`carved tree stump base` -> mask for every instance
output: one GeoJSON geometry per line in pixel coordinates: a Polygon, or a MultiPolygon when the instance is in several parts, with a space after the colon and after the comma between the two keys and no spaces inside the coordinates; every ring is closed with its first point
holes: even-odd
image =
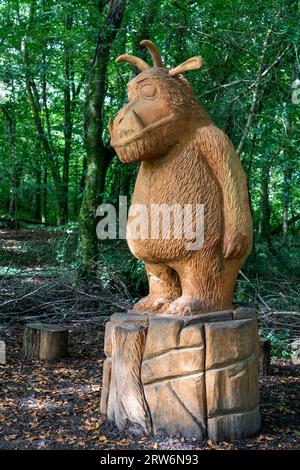
{"type": "Polygon", "coordinates": [[[104,364],[103,387],[101,399],[101,411],[122,430],[135,434],[180,435],[190,438],[202,439],[206,436],[214,441],[230,441],[251,436],[260,429],[258,370],[259,344],[255,310],[248,308],[239,308],[232,311],[217,312],[189,317],[168,316],[152,314],[138,314],[131,312],[124,314],[114,314],[106,325],[105,340],[105,353],[107,357],[104,364]]]}

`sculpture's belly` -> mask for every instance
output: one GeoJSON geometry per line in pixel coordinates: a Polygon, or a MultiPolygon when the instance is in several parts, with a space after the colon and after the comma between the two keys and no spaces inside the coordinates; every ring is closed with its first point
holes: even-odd
{"type": "Polygon", "coordinates": [[[216,250],[216,247],[221,246],[224,231],[223,222],[223,204],[221,191],[218,183],[207,164],[198,155],[193,158],[188,156],[175,160],[171,166],[167,165],[156,168],[141,167],[138,177],[130,211],[136,211],[133,217],[129,212],[127,231],[127,240],[130,249],[135,256],[145,261],[164,262],[173,261],[194,256],[197,251],[202,250],[208,253],[216,250]]]}

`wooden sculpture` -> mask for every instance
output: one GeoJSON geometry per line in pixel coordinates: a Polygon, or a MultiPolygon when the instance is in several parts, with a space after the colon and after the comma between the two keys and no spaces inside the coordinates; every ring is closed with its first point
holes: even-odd
{"type": "Polygon", "coordinates": [[[240,266],[251,249],[252,226],[245,175],[230,140],[213,123],[199,104],[189,84],[181,74],[186,71],[201,68],[201,57],[194,57],[173,69],[164,67],[159,53],[154,44],[147,40],[141,43],[151,51],[154,68],[134,56],[122,55],[116,60],[130,62],[142,72],[128,83],[129,103],[120,110],[110,125],[111,143],[121,160],[126,163],[141,161],[130,212],[127,227],[127,240],[133,254],[144,261],[149,279],[149,295],[134,305],[135,312],[115,313],[106,324],[101,411],[123,431],[139,435],[180,435],[201,440],[206,437],[214,441],[230,441],[250,436],[260,429],[258,366],[258,330],[255,310],[248,308],[232,308],[233,289],[240,266]],[[204,231],[203,244],[191,247],[191,234],[197,235],[197,204],[205,208],[201,227],[204,231]],[[153,208],[174,209],[168,225],[160,226],[154,237],[152,230],[158,214],[153,208]],[[191,217],[185,221],[184,237],[180,237],[180,225],[176,209],[191,207],[191,217]],[[136,217],[140,209],[145,218],[136,217]]]}
{"type": "Polygon", "coordinates": [[[199,69],[202,65],[202,57],[194,57],[172,69],[163,66],[159,51],[152,42],[145,40],[140,43],[150,51],[153,61],[153,68],[144,61],[131,55],[120,55],[116,62],[129,62],[142,72],[128,83],[128,102],[109,123],[111,143],[123,163],[141,162],[133,197],[132,204],[141,204],[148,208],[154,204],[204,205],[204,244],[197,250],[188,249],[186,241],[175,236],[176,226],[170,239],[165,239],[161,231],[158,238],[130,238],[131,216],[128,220],[127,241],[133,254],[144,261],[149,281],[149,295],[135,304],[134,309],[138,312],[155,312],[185,316],[232,308],[233,289],[241,265],[250,251],[252,242],[252,222],[249,204],[246,178],[240,162],[228,137],[213,123],[199,103],[187,80],[182,76],[184,72],[199,69]]]}

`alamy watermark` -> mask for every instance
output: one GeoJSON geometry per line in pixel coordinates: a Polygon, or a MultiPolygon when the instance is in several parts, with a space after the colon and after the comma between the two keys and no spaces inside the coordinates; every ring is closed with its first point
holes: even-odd
{"type": "Polygon", "coordinates": [[[96,227],[97,236],[100,240],[111,239],[122,239],[129,238],[133,240],[178,240],[183,239],[187,250],[198,250],[203,246],[204,240],[204,204],[152,204],[148,205],[138,204],[132,204],[127,214],[127,196],[120,196],[119,200],[118,215],[116,208],[111,204],[103,204],[98,207],[96,215],[101,218],[96,227]]]}

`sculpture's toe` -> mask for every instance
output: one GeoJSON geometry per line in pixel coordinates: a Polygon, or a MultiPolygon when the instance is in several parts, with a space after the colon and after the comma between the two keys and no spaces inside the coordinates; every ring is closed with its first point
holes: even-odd
{"type": "Polygon", "coordinates": [[[158,297],[149,295],[143,298],[134,305],[133,309],[138,312],[163,312],[167,309],[174,299],[174,298],[169,299],[171,298],[158,297]]]}
{"type": "Polygon", "coordinates": [[[201,299],[192,298],[185,296],[181,296],[170,304],[164,313],[169,314],[173,314],[181,316],[189,316],[198,314],[202,312],[203,307],[203,303],[201,299]]]}

